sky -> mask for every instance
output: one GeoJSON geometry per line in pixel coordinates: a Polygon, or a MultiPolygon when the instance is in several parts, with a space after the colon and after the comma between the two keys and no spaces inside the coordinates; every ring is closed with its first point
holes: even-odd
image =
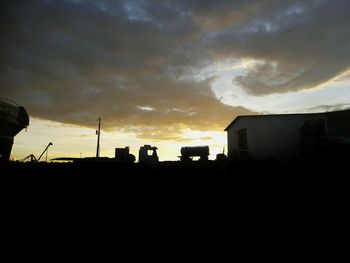
{"type": "Polygon", "coordinates": [[[12,159],[21,159],[32,153],[37,157],[49,142],[53,143],[48,154],[50,158],[66,156],[81,157],[95,156],[97,119],[101,116],[101,156],[114,157],[114,148],[128,146],[136,157],[140,146],[147,144],[158,147],[160,160],[177,160],[182,146],[210,145],[211,160],[224,150],[227,143],[224,130],[237,115],[330,111],[350,108],[350,17],[350,0],[266,0],[262,1],[244,0],[99,0],[44,0],[22,1],[1,1],[0,48],[0,97],[12,100],[25,107],[30,116],[30,125],[16,136],[12,152],[12,159]]]}

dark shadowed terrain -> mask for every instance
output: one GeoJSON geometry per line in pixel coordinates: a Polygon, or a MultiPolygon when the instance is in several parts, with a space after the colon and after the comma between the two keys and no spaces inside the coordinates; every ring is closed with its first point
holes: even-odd
{"type": "Polygon", "coordinates": [[[156,166],[151,166],[135,163],[129,164],[110,161],[67,163],[26,163],[10,162],[2,165],[0,180],[0,192],[7,193],[26,198],[37,197],[41,199],[79,198],[83,200],[96,200],[113,204],[133,202],[150,202],[199,201],[221,203],[244,207],[271,207],[275,208],[294,207],[313,207],[336,206],[345,202],[345,190],[346,164],[345,160],[318,160],[297,161],[292,165],[285,165],[273,160],[257,162],[249,161],[234,162],[230,161],[217,162],[213,161],[201,162],[161,162],[156,166]]]}

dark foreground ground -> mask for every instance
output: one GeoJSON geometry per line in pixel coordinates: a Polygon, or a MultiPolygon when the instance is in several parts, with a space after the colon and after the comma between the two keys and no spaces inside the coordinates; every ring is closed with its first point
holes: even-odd
{"type": "Polygon", "coordinates": [[[0,193],[23,198],[30,198],[34,196],[41,199],[77,198],[103,201],[117,204],[119,202],[153,202],[194,201],[222,203],[245,207],[312,207],[312,208],[337,206],[346,202],[348,165],[347,161],[312,160],[296,162],[292,164],[286,165],[271,160],[262,162],[243,161],[237,162],[228,161],[218,162],[213,161],[184,163],[180,162],[162,162],[153,167],[147,165],[110,162],[56,163],[24,163],[12,162],[1,164],[0,177],[0,193]]]}

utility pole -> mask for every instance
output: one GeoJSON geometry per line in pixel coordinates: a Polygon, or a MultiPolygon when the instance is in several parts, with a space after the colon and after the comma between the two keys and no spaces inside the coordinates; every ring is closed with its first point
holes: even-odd
{"type": "Polygon", "coordinates": [[[99,158],[100,148],[100,127],[101,119],[99,116],[98,121],[98,130],[96,130],[96,133],[98,137],[97,140],[97,147],[96,154],[96,158],[99,158]]]}

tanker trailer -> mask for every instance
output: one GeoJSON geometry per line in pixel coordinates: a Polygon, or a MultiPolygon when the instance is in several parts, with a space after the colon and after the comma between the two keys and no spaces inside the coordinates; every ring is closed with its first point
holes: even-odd
{"type": "Polygon", "coordinates": [[[209,152],[209,146],[196,146],[192,147],[182,147],[181,150],[181,161],[189,161],[193,159],[190,157],[200,157],[199,161],[200,159],[201,161],[205,160],[208,160],[209,152]]]}

